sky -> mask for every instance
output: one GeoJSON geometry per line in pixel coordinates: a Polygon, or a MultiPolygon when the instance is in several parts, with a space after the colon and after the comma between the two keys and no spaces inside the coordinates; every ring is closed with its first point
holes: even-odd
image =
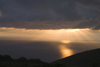
{"type": "Polygon", "coordinates": [[[14,58],[18,58],[22,56],[26,57],[27,58],[38,58],[44,61],[49,62],[55,61],[55,60],[67,57],[80,52],[88,50],[100,48],[100,5],[100,0],[0,0],[0,54],[4,55],[6,54],[10,55],[14,58]]]}

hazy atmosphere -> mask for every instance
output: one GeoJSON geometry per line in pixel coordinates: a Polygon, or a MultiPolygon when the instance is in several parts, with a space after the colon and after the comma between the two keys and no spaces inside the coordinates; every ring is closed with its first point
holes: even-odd
{"type": "Polygon", "coordinates": [[[83,51],[100,48],[100,0],[0,0],[0,54],[3,55],[11,55],[11,57],[16,58],[23,56],[27,58],[37,58],[47,62],[51,62],[56,60],[59,59],[64,58],[83,51]]]}
{"type": "Polygon", "coordinates": [[[12,56],[13,58],[17,58],[21,56],[23,56],[29,58],[38,58],[48,62],[50,62],[58,59],[67,57],[73,55],[73,54],[88,50],[93,49],[100,48],[100,32],[99,30],[83,29],[67,29],[51,30],[47,30],[31,29],[9,28],[3,27],[1,28],[0,29],[0,53],[3,54],[8,54],[12,56]]]}

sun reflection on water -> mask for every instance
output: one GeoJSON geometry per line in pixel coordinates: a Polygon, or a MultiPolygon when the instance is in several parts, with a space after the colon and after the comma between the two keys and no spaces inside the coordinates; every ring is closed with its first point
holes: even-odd
{"type": "Polygon", "coordinates": [[[74,52],[70,49],[65,46],[67,45],[61,45],[59,46],[60,52],[62,56],[61,58],[64,58],[72,55],[73,53],[74,52]]]}

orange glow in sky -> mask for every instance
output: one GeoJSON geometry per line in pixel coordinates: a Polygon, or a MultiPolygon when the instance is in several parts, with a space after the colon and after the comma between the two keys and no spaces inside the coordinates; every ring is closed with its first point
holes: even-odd
{"type": "Polygon", "coordinates": [[[63,43],[78,42],[83,42],[81,41],[86,42],[96,42],[94,41],[98,42],[96,41],[100,42],[100,31],[96,31],[86,28],[88,29],[61,29],[51,30],[53,29],[47,30],[33,29],[28,29],[14,28],[1,27],[0,30],[0,37],[3,37],[1,38],[0,39],[4,38],[3,39],[21,40],[25,40],[36,41],[58,41],[63,43]]]}

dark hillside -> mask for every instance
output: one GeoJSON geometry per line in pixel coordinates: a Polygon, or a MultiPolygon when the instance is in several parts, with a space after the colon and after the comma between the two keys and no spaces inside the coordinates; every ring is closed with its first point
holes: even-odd
{"type": "Polygon", "coordinates": [[[52,64],[45,62],[44,62],[39,59],[31,59],[33,58],[29,59],[25,58],[26,57],[21,57],[17,59],[10,58],[12,57],[9,55],[0,55],[0,67],[67,67],[65,65],[61,64],[52,64]]]}
{"type": "Polygon", "coordinates": [[[100,61],[100,47],[99,49],[91,50],[80,53],[73,55],[69,57],[64,58],[53,62],[54,63],[59,63],[64,64],[68,66],[74,66],[87,67],[91,66],[91,64],[95,64],[98,63],[99,65],[100,61]]]}

